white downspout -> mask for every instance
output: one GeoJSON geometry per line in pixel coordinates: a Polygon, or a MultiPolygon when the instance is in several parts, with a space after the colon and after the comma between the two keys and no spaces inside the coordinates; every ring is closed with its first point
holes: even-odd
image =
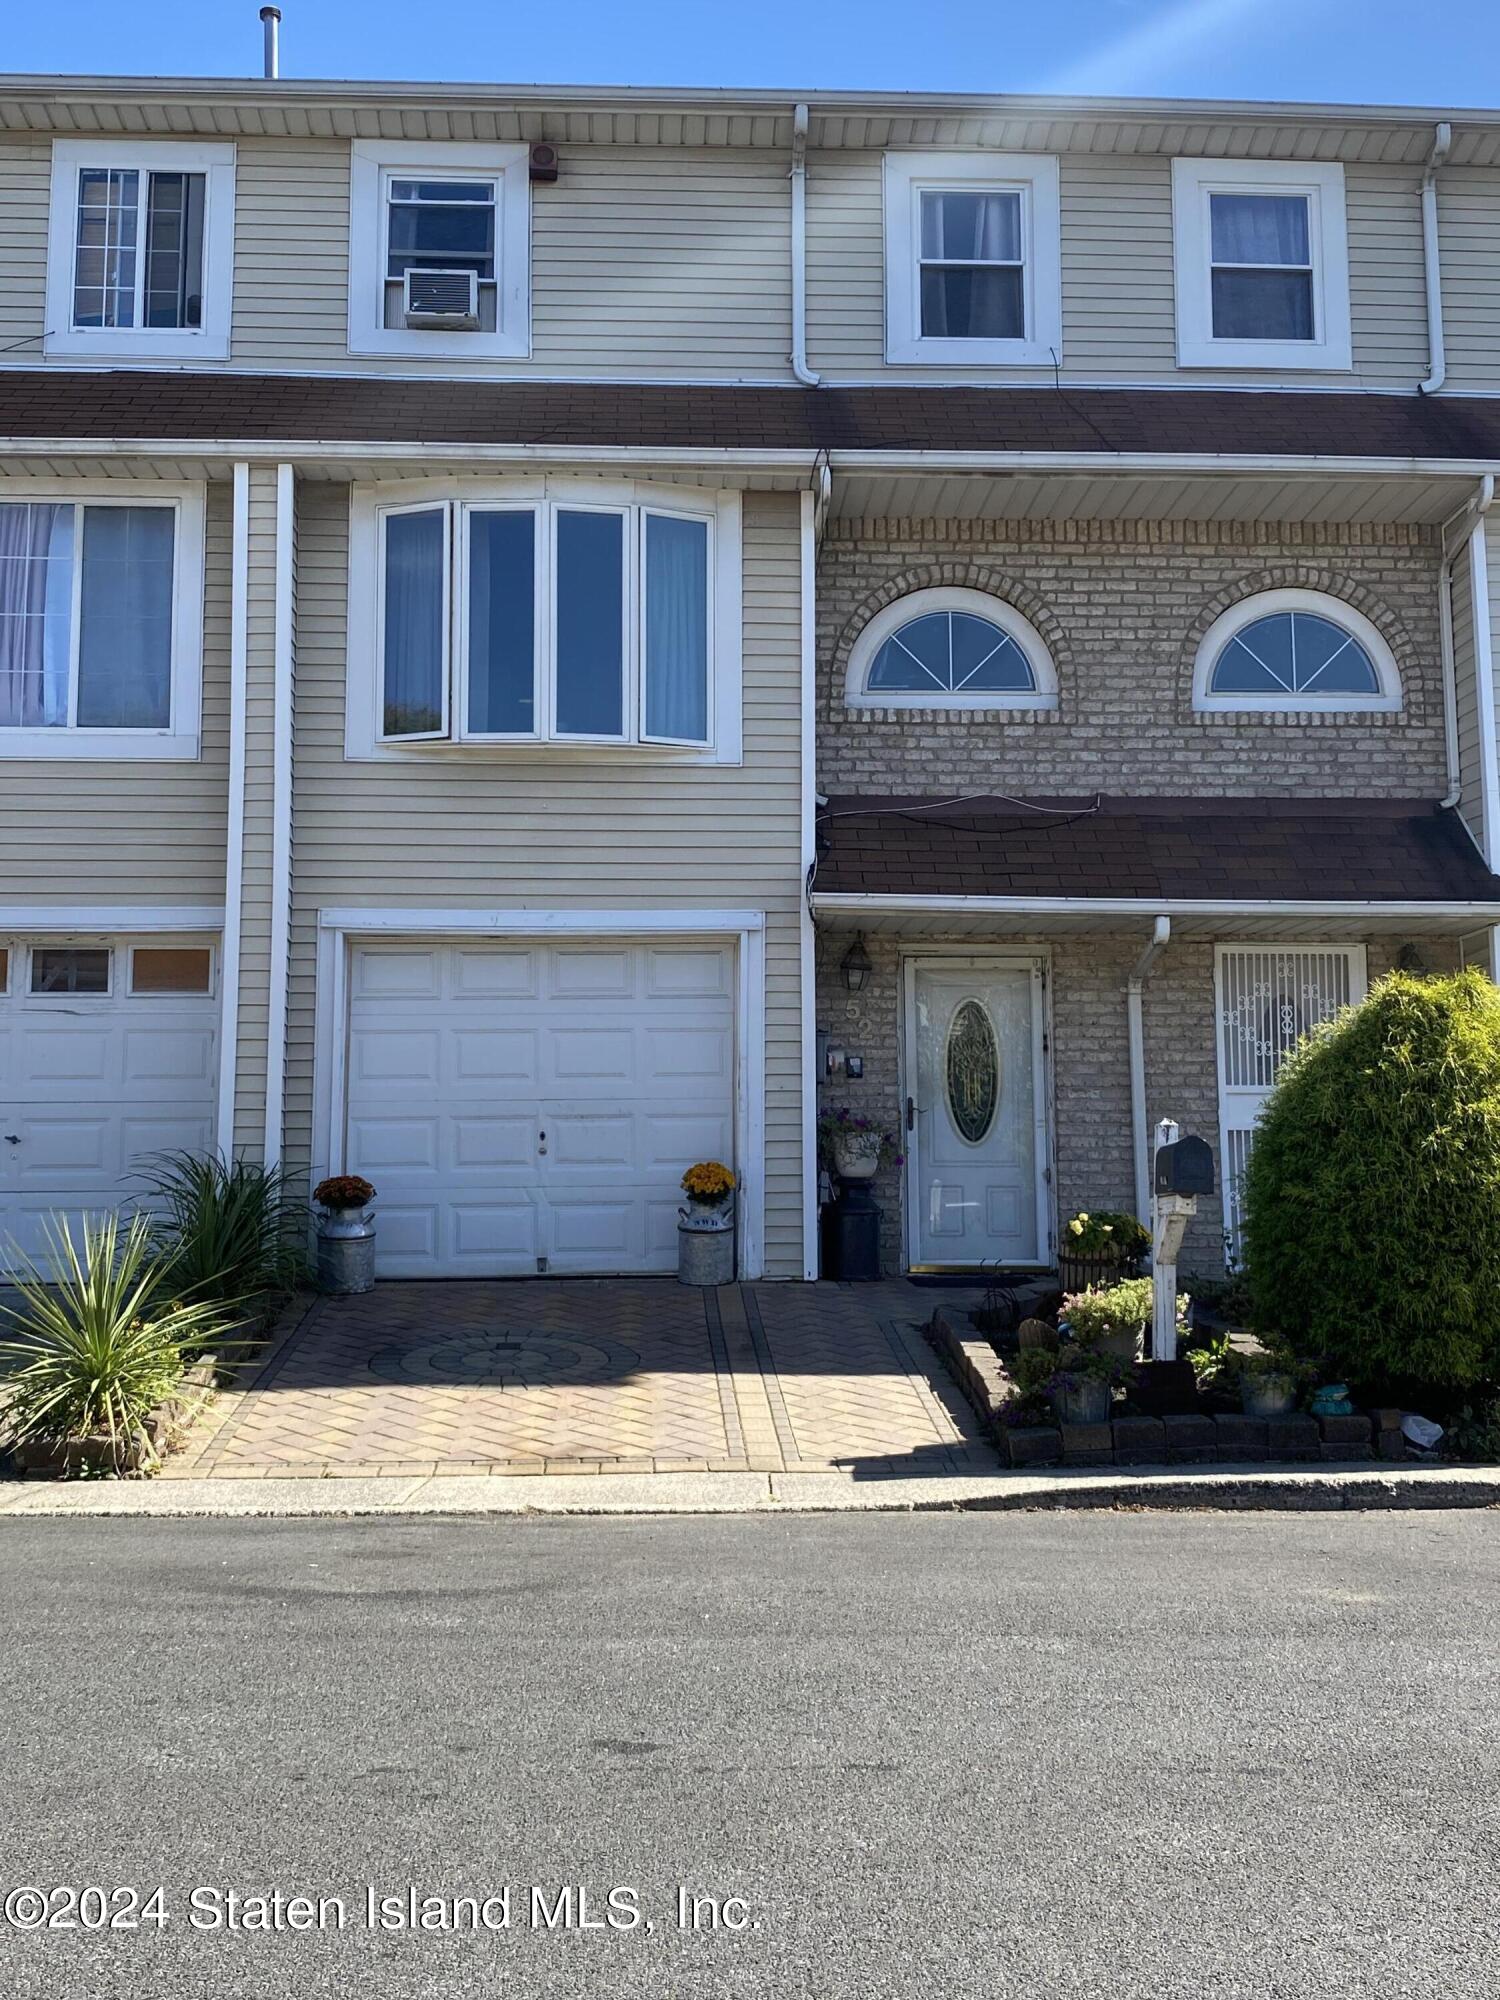
{"type": "Polygon", "coordinates": [[[1151,1193],[1151,1136],[1147,1123],[1143,993],[1144,981],[1171,937],[1171,921],[1165,914],[1155,918],[1152,935],[1130,974],[1127,984],[1127,1019],[1130,1080],[1135,1216],[1149,1228],[1151,1193]]]}
{"type": "Polygon", "coordinates": [[[1454,568],[1493,504],[1495,492],[1494,475],[1485,474],[1481,480],[1477,494],[1460,513],[1444,523],[1442,533],[1442,558],[1439,571],[1440,650],[1443,679],[1444,715],[1448,789],[1439,804],[1447,810],[1458,806],[1462,793],[1457,711],[1457,664],[1455,654],[1451,593],[1454,568]],[[1453,519],[1463,519],[1464,528],[1453,548],[1447,547],[1447,531],[1453,519]]]}
{"type": "Polygon", "coordinates": [[[1433,395],[1443,386],[1446,373],[1436,175],[1450,152],[1452,141],[1452,125],[1445,121],[1437,124],[1421,187],[1421,203],[1427,324],[1429,347],[1429,375],[1418,385],[1418,394],[1433,395]]]}
{"type": "Polygon", "coordinates": [[[809,119],[809,107],[803,102],[794,107],[792,163],[790,174],[791,196],[791,315],[792,319],[790,365],[798,382],[809,387],[820,386],[820,378],[807,364],[806,292],[806,182],[805,153],[809,119]]]}

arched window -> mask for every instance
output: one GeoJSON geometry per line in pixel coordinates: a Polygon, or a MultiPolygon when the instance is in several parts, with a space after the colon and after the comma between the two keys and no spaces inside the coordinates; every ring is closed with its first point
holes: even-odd
{"type": "Polygon", "coordinates": [[[973,589],[943,588],[915,591],[878,613],[859,636],[851,654],[846,689],[850,705],[872,707],[1022,708],[1056,706],[1056,672],[1042,639],[1030,622],[1005,602],[973,589]]]}
{"type": "Polygon", "coordinates": [[[1392,711],[1401,708],[1399,673],[1388,645],[1368,619],[1341,600],[1310,591],[1287,589],[1261,593],[1241,601],[1215,621],[1201,643],[1195,669],[1194,707],[1201,710],[1272,711],[1392,711]]]}

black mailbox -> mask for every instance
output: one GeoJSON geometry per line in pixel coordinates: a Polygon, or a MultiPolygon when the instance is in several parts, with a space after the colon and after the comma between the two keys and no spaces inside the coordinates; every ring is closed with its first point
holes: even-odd
{"type": "Polygon", "coordinates": [[[1214,1192],[1214,1173],[1212,1152],[1207,1142],[1197,1136],[1187,1136],[1158,1149],[1155,1158],[1155,1190],[1156,1194],[1183,1196],[1210,1195],[1214,1192]]]}

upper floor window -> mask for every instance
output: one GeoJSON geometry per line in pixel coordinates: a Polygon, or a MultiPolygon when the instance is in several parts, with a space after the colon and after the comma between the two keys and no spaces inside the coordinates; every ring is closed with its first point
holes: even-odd
{"type": "Polygon", "coordinates": [[[1179,365],[1279,370],[1349,369],[1352,363],[1343,167],[1279,161],[1210,161],[1175,159],[1173,177],[1179,365]]]}
{"type": "Polygon", "coordinates": [[[1200,710],[1277,711],[1393,711],[1401,706],[1399,673],[1389,647],[1368,619],[1340,600],[1309,591],[1287,589],[1258,594],[1238,603],[1217,620],[1202,640],[1195,669],[1194,706],[1200,710]]]}
{"type": "Polygon", "coordinates": [[[529,354],[529,152],[527,146],[356,142],[352,147],[349,344],[354,353],[449,353],[472,358],[529,354]]]}
{"type": "Polygon", "coordinates": [[[888,361],[980,365],[1052,365],[1061,350],[1058,164],[1054,158],[1000,154],[891,154],[885,156],[884,171],[888,361]]]}
{"type": "Polygon", "coordinates": [[[974,589],[945,588],[916,591],[885,608],[865,627],[852,650],[846,684],[849,705],[869,707],[1030,708],[1056,706],[1057,680],[1051,657],[1035,628],[1012,606],[974,589]]]}
{"type": "Polygon", "coordinates": [[[162,502],[155,487],[149,502],[138,498],[48,496],[0,502],[0,756],[184,757],[197,755],[199,634],[201,623],[201,498],[190,488],[162,502]]]}
{"type": "Polygon", "coordinates": [[[108,354],[111,358],[227,358],[229,352],[234,190],[234,147],[166,141],[57,141],[54,143],[45,352],[68,357],[108,354]]]}
{"type": "Polygon", "coordinates": [[[368,494],[357,500],[355,563],[372,565],[368,623],[351,638],[350,755],[421,742],[681,746],[738,761],[739,577],[738,496],[576,487],[534,481],[467,496],[406,500],[368,494]],[[362,713],[354,665],[369,648],[373,699],[362,713]]]}

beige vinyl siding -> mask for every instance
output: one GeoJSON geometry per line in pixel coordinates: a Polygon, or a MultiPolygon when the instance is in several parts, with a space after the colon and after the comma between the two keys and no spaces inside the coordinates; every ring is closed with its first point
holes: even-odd
{"type": "Polygon", "coordinates": [[[245,767],[240,924],[239,992],[236,1040],[234,1143],[236,1149],[258,1157],[264,1142],[268,1024],[274,799],[276,474],[274,466],[252,466],[249,478],[245,767]]]}
{"type": "Polygon", "coordinates": [[[1439,226],[1442,261],[1444,327],[1447,361],[1446,388],[1452,392],[1500,391],[1500,169],[1444,169],[1439,178],[1439,226]]]}
{"type": "Polygon", "coordinates": [[[0,359],[33,365],[40,359],[44,314],[51,147],[48,141],[0,145],[0,349],[0,359]]]}
{"type": "Polygon", "coordinates": [[[311,1156],[317,920],[324,907],[501,908],[748,908],[767,913],[766,1264],[773,1276],[801,1274],[799,914],[800,873],[799,508],[798,496],[746,495],[744,564],[744,764],[739,767],[670,764],[654,758],[583,761],[540,747],[534,764],[452,752],[388,762],[345,762],[343,753],[348,537],[348,493],[331,485],[299,486],[296,773],[296,849],[287,1088],[287,1162],[304,1172],[311,1156]]]}
{"type": "MultiPolygon", "coordinates": [[[[562,148],[559,182],[532,187],[532,354],[529,361],[476,360],[473,370],[483,374],[563,373],[607,377],[785,377],[789,371],[789,199],[786,162],[773,154],[632,147],[562,148]]],[[[450,356],[351,357],[347,350],[349,151],[342,142],[239,141],[237,153],[237,251],[233,361],[245,368],[323,368],[409,375],[468,373],[450,356]]]]}
{"type": "Polygon", "coordinates": [[[1447,585],[1452,615],[1460,794],[1460,811],[1476,841],[1484,843],[1483,783],[1476,683],[1472,579],[1468,552],[1457,563],[1447,585]]]}
{"type": "MultiPolygon", "coordinates": [[[[199,759],[0,759],[0,901],[8,903],[220,904],[224,900],[227,789],[231,495],[227,482],[212,482],[207,500],[203,712],[199,759]]],[[[0,498],[27,498],[27,480],[0,476],[0,498]]]]}
{"type": "MultiPolygon", "coordinates": [[[[1167,380],[1177,374],[1171,160],[1163,155],[1063,155],[1060,164],[1064,376],[1081,381],[1167,380]]],[[[1404,386],[1425,374],[1426,352],[1418,172],[1353,165],[1345,169],[1355,370],[1351,375],[1314,372],[1269,376],[1253,371],[1189,369],[1178,379],[1200,385],[1292,379],[1314,386],[1404,386]]],[[[809,350],[812,367],[835,378],[872,375],[915,382],[960,372],[884,364],[884,273],[881,154],[819,154],[809,161],[809,350]]],[[[975,379],[1035,382],[1048,377],[1045,368],[973,370],[975,379]]]]}

